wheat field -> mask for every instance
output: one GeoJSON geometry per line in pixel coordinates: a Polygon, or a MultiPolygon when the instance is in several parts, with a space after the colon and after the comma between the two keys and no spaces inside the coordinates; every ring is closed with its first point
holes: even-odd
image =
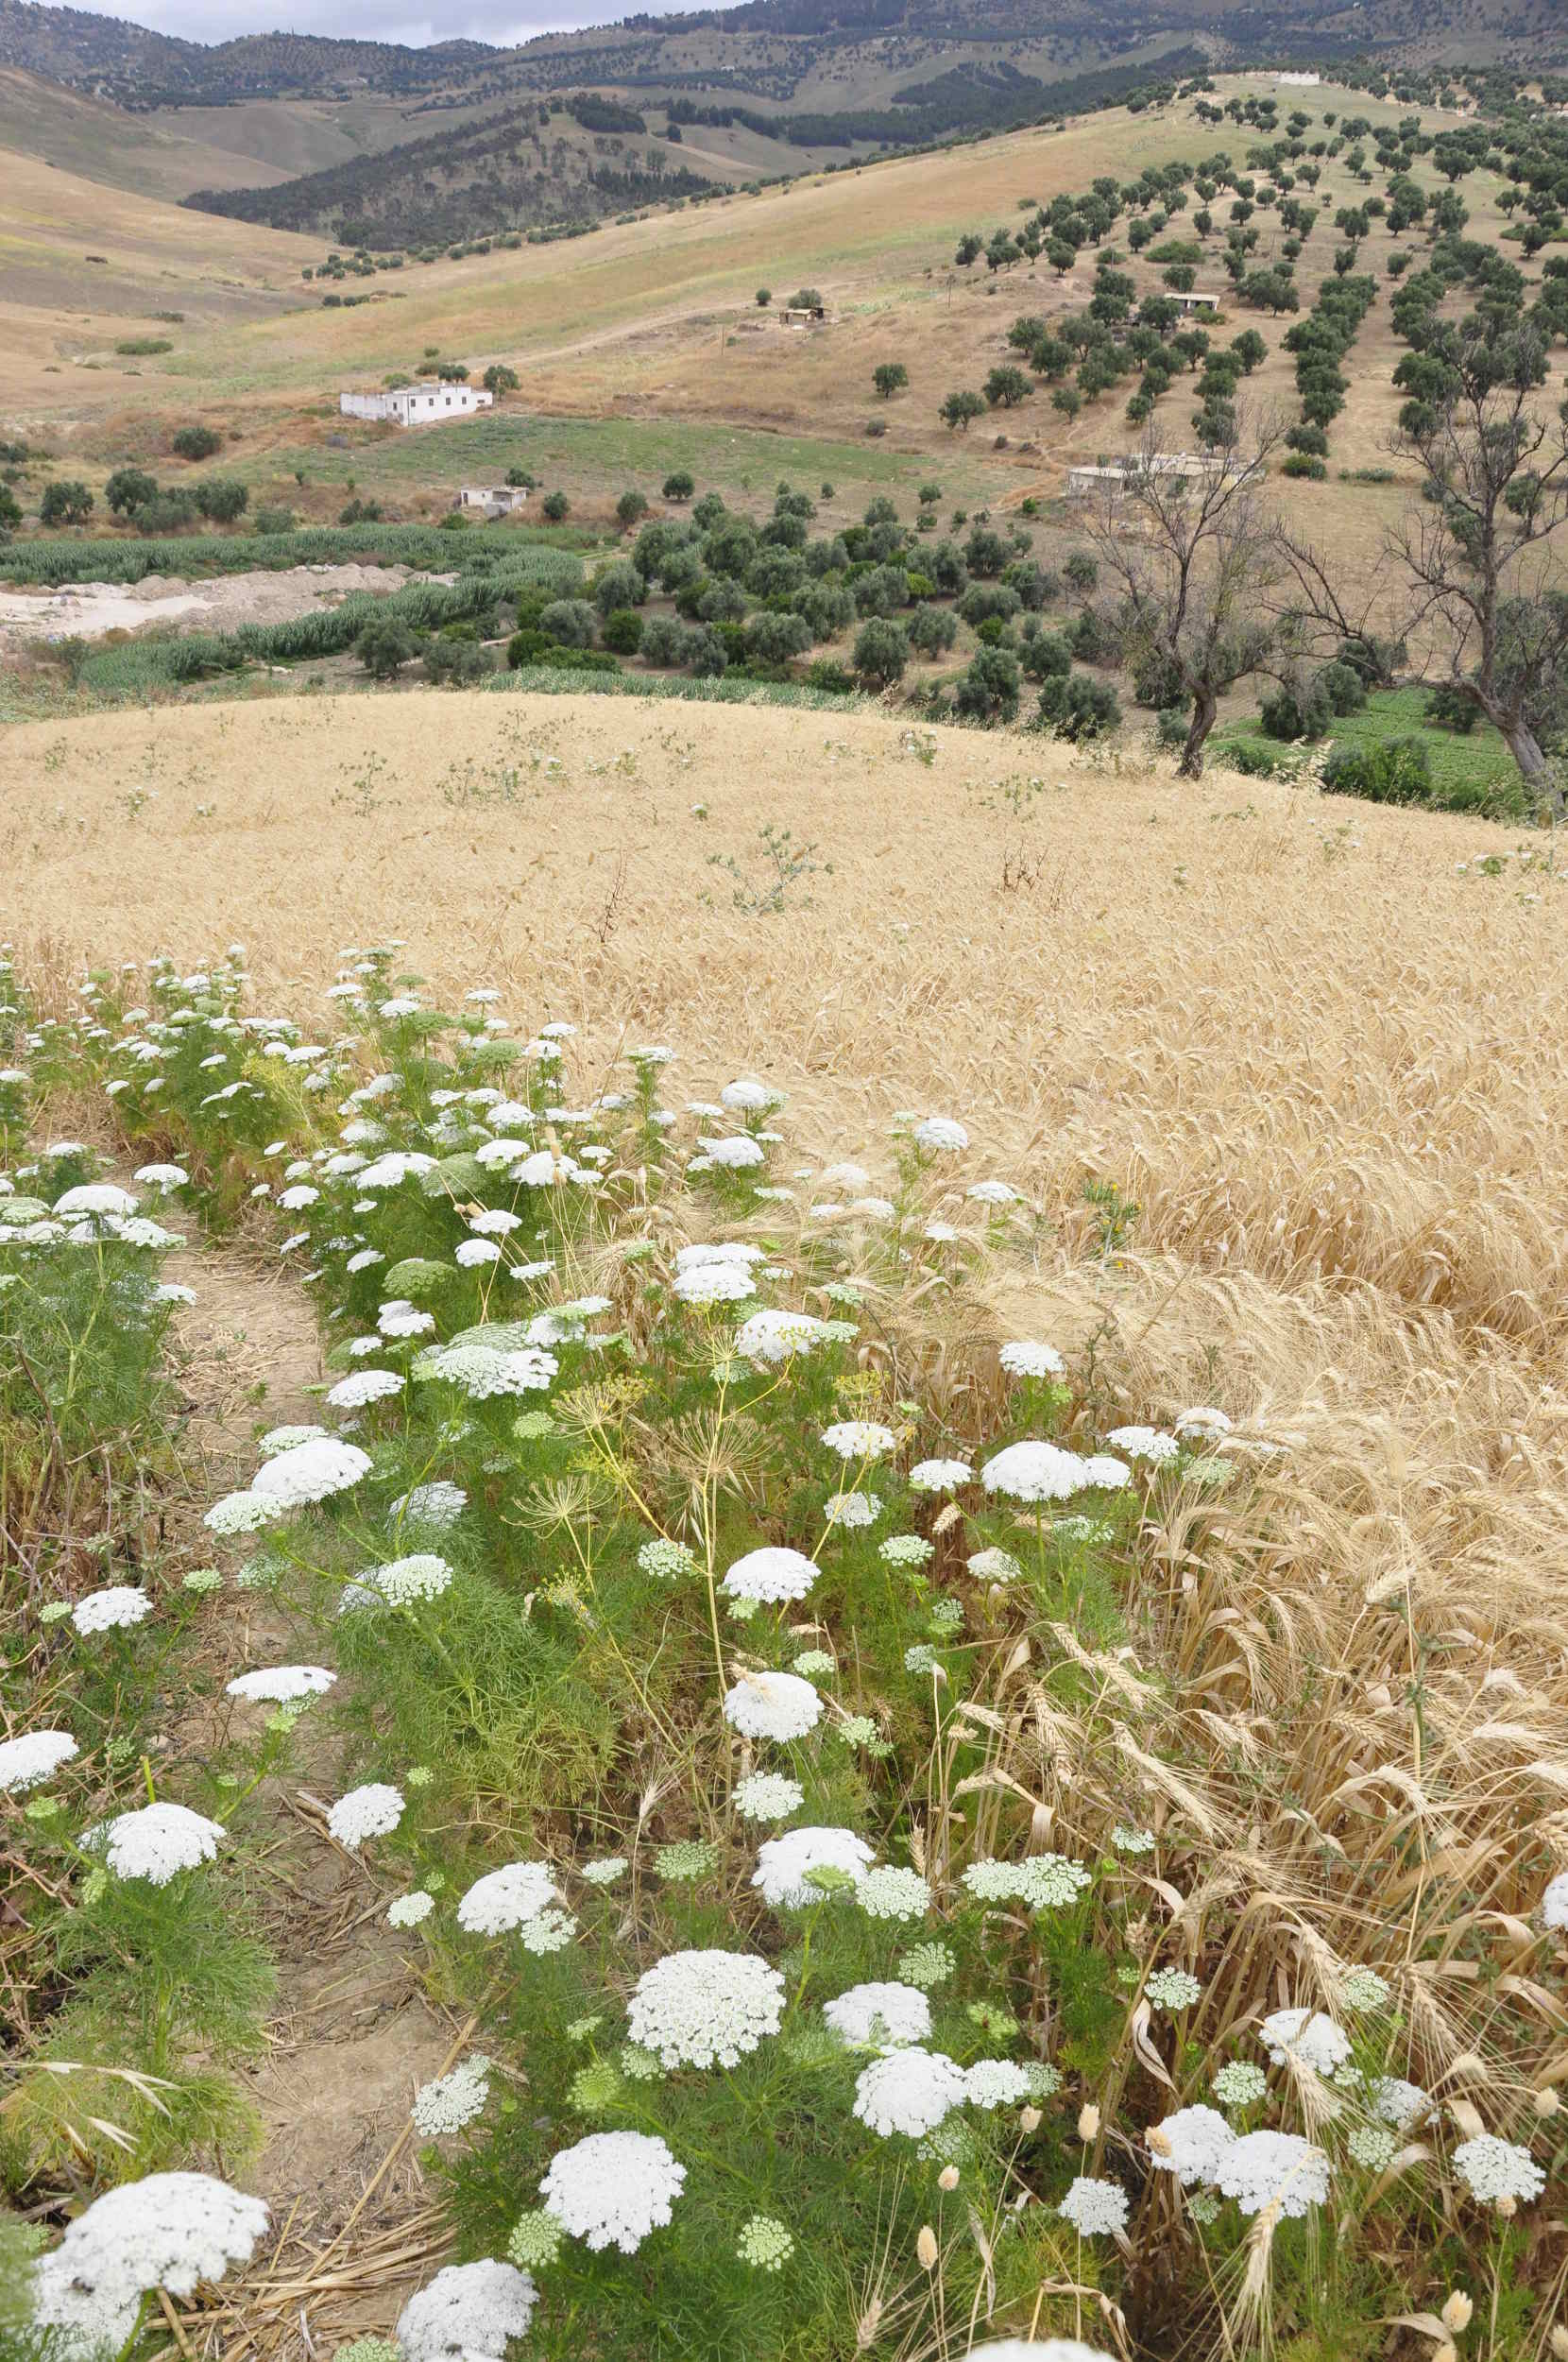
{"type": "MultiPolygon", "coordinates": [[[[1100,1673],[1127,1689],[1122,1761],[1206,1840],[1204,1875],[1167,1904],[1192,1956],[1225,1946],[1228,2024],[1289,1998],[1331,2000],[1337,1961],[1365,1960],[1399,1984],[1411,2057],[1443,2102],[1526,2138],[1568,2062],[1535,1914],[1542,1884],[1568,1857],[1568,1660],[1559,1601],[1568,1539],[1568,1403],[1560,1380],[1568,1275],[1557,1205],[1568,1093],[1557,1026],[1566,970],[1558,875],[1499,829],[1212,774],[1195,790],[1136,752],[1098,762],[1021,735],[909,731],[894,718],[527,696],[428,694],[190,707],[11,729],[0,749],[8,918],[25,971],[53,982],[164,950],[193,964],[243,941],[257,1005],[335,1031],[321,987],[342,949],[391,940],[435,997],[492,982],[520,1022],[578,1022],[607,1063],[632,1039],[673,1043],[681,1095],[752,1070],[784,1088],[802,1145],[885,1168],[886,1119],[898,1108],[954,1113],[1040,1210],[1031,1253],[1008,1267],[984,1304],[922,1306],[923,1349],[963,1362],[987,1328],[1052,1338],[1099,1415],[1170,1415],[1192,1400],[1221,1404],[1245,1430],[1246,1479],[1219,1509],[1185,1507],[1151,1540],[1134,1647],[1100,1673]],[[770,912],[767,828],[804,866],[770,912]]],[[[998,1769],[1038,1798],[1054,1843],[1071,1844],[1118,1771],[1013,1667],[991,1696],[998,1769]]],[[[1540,2354],[1563,2292],[1543,2258],[1540,2322],[1540,2354]]]]}

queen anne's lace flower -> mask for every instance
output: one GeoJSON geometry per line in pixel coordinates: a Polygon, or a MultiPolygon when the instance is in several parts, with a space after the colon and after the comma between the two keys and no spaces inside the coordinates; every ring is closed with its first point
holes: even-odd
{"type": "Polygon", "coordinates": [[[328,1817],[329,1833],[349,1851],[356,1851],[370,1839],[388,1834],[397,1827],[404,1808],[404,1798],[397,1787],[383,1783],[366,1783],[349,1791],[332,1805],[328,1817]]]}
{"type": "Polygon", "coordinates": [[[504,1350],[469,1340],[425,1351],[414,1364],[414,1376],[420,1380],[436,1379],[455,1386],[471,1400],[480,1401],[547,1390],[559,1366],[554,1354],[533,1345],[504,1350]]]}
{"type": "Polygon", "coordinates": [[[1328,2016],[1300,2007],[1274,2011],[1262,2021],[1258,2033],[1273,2064],[1294,2063],[1325,2078],[1333,2075],[1351,2056],[1351,2042],[1328,2016]]]}
{"type": "Polygon", "coordinates": [[[640,1977],[627,2011],[630,2039],[657,2056],[666,2067],[732,2065],[779,2028],[786,1992],[781,1975],[758,1956],[716,1950],[684,1950],[665,1957],[640,1977]]]}
{"type": "Polygon", "coordinates": [[[1273,2204],[1287,2217],[1305,2216],[1314,2206],[1327,2201],[1331,2165],[1324,2152],[1299,2135],[1265,2129],[1241,2136],[1219,2157],[1214,2179],[1222,2195],[1236,2199],[1243,2214],[1253,2217],[1273,2204]]]}
{"type": "Polygon", "coordinates": [[[844,1461],[877,1459],[895,1448],[896,1439],[892,1430],[878,1423],[861,1420],[848,1420],[833,1424],[823,1431],[821,1440],[825,1446],[844,1461]]]}
{"type": "Polygon", "coordinates": [[[256,1532],[289,1513],[283,1502],[266,1497],[253,1490],[241,1490],[220,1498],[205,1514],[203,1523],[211,1532],[227,1538],[256,1532]]]}
{"type": "Polygon", "coordinates": [[[1202,1989],[1200,1981],[1188,1972],[1178,1968],[1167,1968],[1153,1972],[1145,1984],[1145,1995],[1152,2006],[1173,2011],[1190,2008],[1200,2000],[1202,1989]]]}
{"type": "Polygon", "coordinates": [[[318,1666],[286,1666],[262,1669],[235,1677],[227,1684],[227,1693],[248,1703],[290,1703],[322,1695],[335,1684],[337,1674],[318,1666]]]}
{"type": "Polygon", "coordinates": [[[1156,2168],[1174,2173],[1185,2188],[1214,2183],[1220,2159],[1227,2153],[1237,2136],[1219,2111],[1201,2103],[1180,2109],[1148,2131],[1147,2139],[1151,2161],[1156,2168]]]}
{"type": "Polygon", "coordinates": [[[1550,1931],[1560,1931],[1568,1928],[1568,1870],[1554,1876],[1543,1891],[1541,1907],[1543,1925],[1550,1931]]]}
{"type": "Polygon", "coordinates": [[[710,1164],[728,1171],[754,1169],[765,1164],[765,1150],[749,1135],[742,1134],[713,1138],[702,1137],[701,1141],[702,1152],[710,1164]]]}
{"type": "Polygon", "coordinates": [[[963,1874],[963,1885],[980,1901],[1019,1900],[1034,1910],[1061,1908],[1072,1902],[1092,1881],[1092,1872],[1058,1855],[1048,1853],[1027,1857],[1017,1864],[985,1858],[969,1866],[963,1874]]]}
{"type": "Polygon", "coordinates": [[[484,1874],[469,1888],[459,1902],[456,1915],[459,1926],[471,1934],[493,1935],[515,1930],[561,1897],[549,1865],[519,1860],[484,1874]]]}
{"type": "Polygon", "coordinates": [[[871,1919],[908,1922],[924,1917],[931,1906],[931,1892],[927,1881],[912,1869],[884,1864],[868,1870],[858,1883],[855,1899],[871,1919]]]}
{"type": "Polygon", "coordinates": [[[1002,1370],[1010,1376],[1031,1379],[1059,1378],[1065,1375],[1065,1364],[1060,1353],[1050,1345],[1033,1341],[1020,1340],[1003,1344],[998,1350],[998,1361],[1002,1370]]]}
{"type": "Polygon", "coordinates": [[[26,1733],[0,1743],[0,1793],[24,1794],[46,1782],[65,1763],[78,1755],[78,1744],[71,1734],[58,1730],[47,1729],[26,1733]]]}
{"type": "Polygon", "coordinates": [[[752,2268],[770,2273],[779,2272],[794,2252],[794,2241],[786,2225],[775,2217],[758,2213],[751,2216],[742,2227],[737,2245],[737,2259],[752,2268]]]}
{"type": "Polygon", "coordinates": [[[454,1523],[467,1504],[468,1496],[463,1488],[447,1480],[438,1480],[417,1487],[392,1503],[387,1514],[394,1524],[401,1518],[438,1530],[445,1529],[454,1523]]]}
{"type": "Polygon", "coordinates": [[[231,2268],[248,2263],[269,2224],[266,2203],[201,2172],[155,2173],[106,2192],[69,2225],[59,2247],[43,2260],[33,2285],[38,2325],[59,2330],[66,2353],[92,2355],[126,2344],[144,2293],[159,2288],[188,2298],[200,2283],[216,2284],[231,2268]]]}
{"type": "Polygon", "coordinates": [[[1382,2076],[1372,2083],[1369,2093],[1370,2104],[1379,2119],[1402,2132],[1407,2132],[1422,2124],[1432,2113],[1433,2103],[1428,2094],[1419,2086],[1402,2079],[1382,2076]]]}
{"type": "Polygon", "coordinates": [[[259,1457],[265,1460],[303,1444],[327,1438],[328,1430],[318,1426],[306,1424],[282,1425],[270,1430],[260,1439],[256,1447],[259,1457]]]}
{"type": "Polygon", "coordinates": [[[1478,2203],[1530,2201],[1540,2196],[1545,2185],[1545,2175],[1525,2148],[1488,2133],[1465,2140],[1453,2150],[1453,2166],[1478,2203]]]}
{"type": "Polygon", "coordinates": [[[609,1857],[588,1860],[581,1865],[580,1874],[584,1880],[596,1888],[606,1888],[618,1882],[629,1866],[626,1857],[609,1857]]]}
{"type": "Polygon", "coordinates": [[[912,1986],[895,1982],[873,1982],[859,1984],[824,2005],[824,2021],[850,2046],[895,2047],[924,2043],[931,2028],[930,2006],[924,1994],[912,1986]]]}
{"type": "Polygon", "coordinates": [[[1175,1436],[1151,1427],[1133,1425],[1118,1428],[1108,1432],[1107,1442],[1130,1460],[1142,1461],[1156,1466],[1166,1464],[1179,1455],[1180,1446],[1175,1436]]]}
{"type": "Polygon", "coordinates": [[[863,1530],[873,1524],[881,1508],[880,1500],[876,1497],[857,1491],[833,1495],[825,1502],[823,1514],[827,1524],[849,1530],[863,1530]]]}
{"type": "Polygon", "coordinates": [[[370,1368],[357,1371],[334,1384],[326,1397],[334,1408],[344,1410],[358,1410],[402,1392],[406,1381],[400,1373],[384,1369],[370,1368]]]}
{"type": "Polygon", "coordinates": [[[818,1570],[813,1561],[800,1551],[784,1546],[768,1546],[752,1550],[733,1563],[723,1579],[722,1588],[733,1598],[767,1604],[795,1602],[807,1597],[816,1582],[818,1570]]]}
{"type": "Polygon", "coordinates": [[[1256,2103],[1267,2095],[1268,2083],[1264,2071],[1250,2061],[1230,2062],[1219,2069],[1214,2078],[1213,2087],[1216,2095],[1225,2106],[1238,2108],[1256,2103]]]}
{"type": "Polygon", "coordinates": [[[743,1737],[787,1742],[803,1737],[815,1726],[823,1711],[820,1697],[810,1682],[793,1674],[772,1669],[745,1673],[724,1697],[724,1719],[743,1737]]]}
{"type": "Polygon", "coordinates": [[[445,2268],[407,2302],[397,2323],[397,2336],[405,2362],[503,2362],[512,2339],[525,2336],[537,2303],[537,2288],[528,2274],[504,2262],[488,2259],[445,2268]]]}
{"type": "Polygon", "coordinates": [[[71,1613],[74,1629],[86,1637],[111,1629],[128,1629],[141,1623],[151,1611],[152,1604],[146,1594],[133,1585],[115,1585],[89,1594],[77,1602],[71,1613]]]}
{"type": "Polygon", "coordinates": [[[952,1490],[973,1481],[973,1469],[967,1462],[952,1458],[932,1458],[916,1463],[909,1472],[908,1481],[912,1490],[919,1492],[933,1492],[952,1490]]]}
{"type": "Polygon", "coordinates": [[[431,1601],[444,1595],[452,1583],[453,1571],[449,1563],[435,1553],[417,1553],[376,1566],[355,1580],[389,1604],[406,1606],[431,1601]]]}
{"type": "Polygon", "coordinates": [[[971,1555],[966,1562],[969,1573],[976,1581],[996,1583],[1006,1583],[1021,1578],[1023,1570],[1019,1561],[1011,1553],[999,1548],[988,1547],[971,1555]]]}
{"type": "Polygon", "coordinates": [[[676,1272],[672,1283],[672,1294],[680,1302],[696,1307],[740,1302],[757,1293],[751,1271],[742,1263],[726,1259],[697,1264],[676,1272]]]}
{"type": "Polygon", "coordinates": [[[101,1846],[108,1867],[123,1878],[144,1879],[156,1887],[166,1885],[178,1874],[213,1859],[225,1832],[221,1824],[177,1804],[156,1803],[114,1817],[101,1830],[101,1846]]]}
{"type": "Polygon", "coordinates": [[[1185,1409],[1174,1422],[1175,1434],[1184,1441],[1200,1441],[1212,1444],[1220,1443],[1231,1433],[1233,1423],[1227,1414],[1214,1407],[1199,1406],[1185,1409]]]}
{"type": "Polygon", "coordinates": [[[613,2246],[630,2255],[655,2228],[669,2224],[687,2172],[661,2138],[625,2130],[594,2134],[556,2156],[540,2184],[546,2209],[571,2235],[582,2237],[592,2251],[613,2246]]]}
{"type": "Polygon", "coordinates": [[[1013,2338],[995,2341],[970,2349],[969,2362],[1111,2362],[1111,2356],[1075,2338],[1049,2337],[1043,2340],[1013,2338]]]}
{"type": "Polygon", "coordinates": [[[1124,2231],[1129,2216],[1129,2200],[1120,2184],[1109,2180],[1079,2175],[1073,2182],[1057,2210],[1060,2216],[1073,2226],[1081,2236],[1114,2234],[1124,2231]]]}
{"type": "Polygon", "coordinates": [[[827,1870],[858,1881],[873,1861],[873,1849],[852,1830],[840,1827],[809,1826],[788,1831],[760,1844],[753,1885],[773,1908],[806,1908],[823,1901],[825,1890],[810,1879],[811,1872],[827,1870]]]}
{"type": "Polygon", "coordinates": [[[967,1149],[970,1138],[965,1127],[956,1120],[943,1116],[929,1116],[915,1123],[912,1135],[916,1144],[929,1153],[960,1153],[967,1149]]]}
{"type": "Polygon", "coordinates": [[[1083,1460],[1078,1455],[1043,1440],[1028,1440],[1007,1446],[983,1465],[980,1480],[985,1491],[1028,1503],[1036,1503],[1069,1498],[1091,1482],[1083,1460]]]}
{"type": "Polygon", "coordinates": [[[424,2138],[443,2137],[462,2130],[482,2114],[488,2097],[488,2060],[478,2056],[464,2062],[446,2075],[418,2088],[413,2103],[412,2117],[416,2131],[424,2138]]]}
{"type": "Polygon", "coordinates": [[[70,1188],[56,1200],[52,1210],[59,1220],[76,1216],[126,1218],[134,1215],[138,1202],[132,1193],[116,1185],[106,1183],[88,1183],[70,1188]]]}
{"type": "Polygon", "coordinates": [[[422,1890],[417,1890],[407,1894],[395,1898],[389,1906],[386,1914],[387,1925],[398,1929],[412,1927],[419,1925],[432,1914],[435,1907],[434,1895],[422,1890]]]}
{"type": "Polygon", "coordinates": [[[278,1455],[260,1467],[250,1488],[254,1494],[287,1510],[316,1503],[358,1483],[371,1470],[370,1457],[358,1447],[332,1437],[313,1440],[278,1455]]]}
{"type": "Polygon", "coordinates": [[[1031,2078],[1027,2066],[1009,2060],[986,2058],[973,2062],[965,2072],[965,2099],[986,2112],[1028,2098],[1031,2091],[1031,2078]]]}
{"type": "Polygon", "coordinates": [[[916,2140],[932,2131],[965,2097],[964,2072],[947,2056],[911,2046],[892,2050],[864,2067],[857,2080],[853,2114],[881,2138],[900,2133],[916,2140]]]}
{"type": "Polygon", "coordinates": [[[888,1565],[921,1566],[929,1563],[934,1554],[934,1546],[923,1536],[912,1534],[898,1534],[886,1537],[878,1546],[878,1556],[888,1565]]]}
{"type": "Polygon", "coordinates": [[[804,1789],[800,1783],[787,1775],[768,1772],[756,1772],[738,1783],[731,1796],[735,1808],[744,1819],[761,1822],[782,1820],[799,1807],[804,1800],[804,1789]]]}
{"type": "Polygon", "coordinates": [[[836,1338],[854,1334],[852,1326],[778,1308],[757,1311],[743,1323],[736,1337],[736,1351],[744,1360],[766,1365],[779,1365],[798,1355],[806,1355],[836,1338]]]}

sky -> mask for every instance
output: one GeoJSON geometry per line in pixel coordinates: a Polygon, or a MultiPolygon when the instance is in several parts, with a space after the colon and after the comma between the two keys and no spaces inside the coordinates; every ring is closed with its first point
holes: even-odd
{"type": "Polygon", "coordinates": [[[91,0],[74,0],[91,12],[121,17],[156,31],[210,43],[243,34],[278,30],[424,46],[440,40],[471,39],[506,46],[544,33],[604,24],[629,13],[665,14],[701,4],[701,0],[461,0],[438,17],[420,13],[416,1],[404,13],[393,0],[121,0],[98,7],[91,0]]]}

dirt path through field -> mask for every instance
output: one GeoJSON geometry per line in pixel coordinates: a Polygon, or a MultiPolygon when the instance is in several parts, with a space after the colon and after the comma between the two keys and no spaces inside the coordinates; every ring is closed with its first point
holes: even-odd
{"type": "MultiPolygon", "coordinates": [[[[214,2353],[301,2362],[363,2331],[389,2330],[407,2293],[434,2268],[444,2234],[408,2139],[412,2092],[440,2070],[458,2028],[427,2003],[418,1975],[419,1939],[387,1929],[383,1881],[327,1838],[318,1810],[348,1784],[329,1708],[298,1728],[285,1776],[264,1788],[262,1826],[250,1832],[259,1864],[258,1903],[280,1980],[264,2057],[245,2078],[263,2123],[263,2149],[243,2180],[271,2202],[279,2237],[242,2282],[229,2285],[214,2353]]],[[[247,1481],[256,1467],[256,1429],[317,1419],[320,1355],[313,1309],[297,1284],[267,1265],[264,1248],[203,1246],[194,1238],[166,1272],[196,1292],[175,1330],[176,1373],[186,1400],[179,1448],[192,1497],[189,1513],[192,1564],[212,1553],[198,1517],[209,1500],[247,1481]]],[[[227,1586],[214,1622],[213,1714],[228,1711],[221,1685],[237,1670],[315,1659],[320,1644],[264,1594],[227,1586]]],[[[205,1751],[209,1736],[193,1728],[184,1740],[205,1751]]]]}
{"type": "Polygon", "coordinates": [[[353,591],[383,595],[401,588],[409,578],[408,568],[349,563],[336,566],[308,565],[279,571],[258,570],[196,581],[150,574],[135,584],[78,583],[56,589],[15,589],[0,591],[0,656],[38,640],[97,639],[114,631],[139,632],[151,624],[175,624],[186,628],[231,631],[241,625],[286,622],[322,606],[332,607],[353,591]]]}

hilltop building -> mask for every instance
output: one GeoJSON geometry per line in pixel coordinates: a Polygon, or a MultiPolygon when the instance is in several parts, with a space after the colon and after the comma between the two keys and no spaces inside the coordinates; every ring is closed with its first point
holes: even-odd
{"type": "Polygon", "coordinates": [[[459,382],[421,381],[399,388],[366,393],[342,392],[338,401],[341,415],[410,426],[447,422],[492,406],[494,398],[488,390],[459,382]]]}

